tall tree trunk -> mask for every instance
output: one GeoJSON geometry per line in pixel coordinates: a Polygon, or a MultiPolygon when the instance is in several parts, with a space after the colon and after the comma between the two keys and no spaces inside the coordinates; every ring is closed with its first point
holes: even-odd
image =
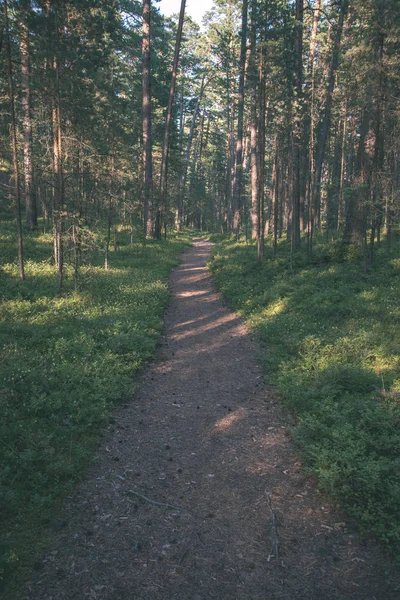
{"type": "Polygon", "coordinates": [[[315,91],[315,56],[318,25],[321,9],[321,0],[317,0],[314,12],[313,23],[310,43],[310,47],[305,94],[305,102],[308,107],[305,115],[303,136],[306,141],[306,149],[304,157],[304,170],[307,174],[306,190],[307,202],[307,230],[308,254],[312,254],[312,241],[314,217],[314,213],[312,193],[312,188],[315,165],[314,160],[314,152],[315,148],[314,137],[314,113],[315,91]]]}
{"type": "Polygon", "coordinates": [[[278,133],[275,133],[274,144],[274,170],[272,195],[273,213],[273,243],[274,253],[276,256],[277,249],[277,245],[279,225],[279,190],[280,186],[279,171],[279,142],[278,133]]]}
{"type": "Polygon", "coordinates": [[[226,75],[227,97],[227,128],[228,132],[227,145],[227,192],[226,196],[227,200],[227,208],[228,226],[229,230],[232,230],[233,224],[233,195],[235,171],[235,140],[234,131],[235,109],[235,85],[230,66],[227,66],[226,75]]]}
{"type": "Polygon", "coordinates": [[[338,208],[337,231],[339,232],[341,228],[342,222],[342,217],[344,209],[344,194],[345,180],[346,158],[347,124],[347,100],[346,100],[343,107],[342,128],[341,151],[341,156],[340,177],[338,195],[338,208]]]}
{"type": "Polygon", "coordinates": [[[178,214],[177,225],[178,231],[181,227],[183,216],[183,202],[185,194],[189,161],[195,128],[196,121],[205,88],[205,75],[203,75],[201,86],[195,109],[192,118],[185,154],[183,160],[178,199],[178,214]]]}
{"type": "Polygon", "coordinates": [[[341,178],[341,171],[342,163],[341,159],[342,151],[342,125],[340,121],[337,125],[333,142],[334,152],[330,167],[330,180],[327,193],[326,210],[326,231],[327,239],[329,239],[329,233],[333,230],[337,229],[339,206],[339,190],[341,178]]]}
{"type": "Polygon", "coordinates": [[[302,132],[303,124],[303,93],[302,89],[303,81],[303,22],[304,0],[296,0],[295,50],[295,101],[293,105],[294,109],[293,152],[293,181],[292,188],[293,192],[292,209],[292,216],[291,231],[293,246],[296,247],[300,245],[300,225],[301,207],[304,203],[302,180],[302,149],[301,145],[303,140],[302,132]]]}
{"type": "Polygon", "coordinates": [[[331,112],[336,73],[339,63],[339,55],[343,28],[349,5],[349,0],[341,0],[339,5],[340,9],[339,18],[336,33],[333,41],[332,54],[332,58],[328,78],[328,85],[326,99],[321,122],[319,138],[317,145],[314,175],[312,189],[312,210],[313,214],[312,223],[312,229],[315,225],[315,217],[319,210],[323,164],[325,155],[326,144],[331,120],[331,112]]]}
{"type": "Polygon", "coordinates": [[[357,153],[355,161],[354,171],[352,175],[352,189],[347,202],[345,226],[343,236],[344,241],[362,245],[365,239],[365,192],[366,168],[365,163],[366,159],[365,146],[370,123],[370,110],[365,108],[360,128],[357,153]]]}
{"type": "Polygon", "coordinates": [[[249,84],[251,88],[250,127],[250,162],[251,184],[251,209],[252,239],[258,240],[260,235],[259,226],[259,208],[258,203],[259,199],[258,190],[258,183],[257,138],[257,78],[256,55],[256,38],[257,0],[251,0],[251,30],[250,35],[249,84]]]}
{"type": "Polygon", "coordinates": [[[374,251],[375,233],[378,229],[378,238],[380,235],[380,231],[382,220],[383,209],[382,196],[382,187],[381,183],[384,166],[384,134],[383,119],[385,92],[384,85],[384,70],[383,59],[385,39],[385,35],[382,27],[382,31],[379,37],[378,60],[379,77],[378,92],[375,121],[375,142],[371,182],[372,210],[373,210],[372,221],[372,227],[370,241],[370,250],[369,261],[372,266],[374,258],[374,251]]]}
{"type": "Polygon", "coordinates": [[[165,127],[164,141],[163,144],[161,161],[159,213],[157,217],[155,236],[159,240],[161,236],[162,224],[161,222],[164,217],[166,200],[167,178],[169,139],[169,135],[172,117],[172,111],[174,99],[176,82],[178,67],[184,19],[186,0],[181,0],[181,5],[174,56],[168,104],[165,127]]]}
{"type": "Polygon", "coordinates": [[[243,132],[244,110],[244,92],[245,82],[246,60],[247,27],[248,15],[248,0],[243,0],[242,5],[241,45],[239,69],[238,109],[238,128],[236,146],[236,165],[233,198],[234,211],[233,222],[233,233],[238,236],[240,227],[242,204],[242,187],[243,165],[243,132]]]}
{"type": "Polygon", "coordinates": [[[142,50],[142,105],[143,127],[143,161],[144,183],[144,196],[143,200],[144,214],[144,232],[147,238],[152,237],[154,226],[152,190],[153,192],[152,153],[152,141],[151,96],[151,64],[150,60],[151,44],[150,40],[151,26],[151,0],[143,0],[143,27],[142,50]]]}
{"type": "Polygon", "coordinates": [[[27,15],[30,2],[26,0],[22,4],[22,16],[20,26],[21,77],[22,91],[22,95],[21,99],[23,112],[24,157],[24,191],[26,211],[26,224],[29,230],[37,227],[37,210],[33,184],[32,144],[31,94],[30,71],[31,71],[30,60],[29,31],[27,21],[27,15]]]}
{"type": "Polygon", "coordinates": [[[7,59],[7,64],[8,86],[10,106],[11,120],[10,128],[11,134],[11,146],[13,170],[14,187],[15,193],[15,207],[17,230],[18,244],[19,275],[21,280],[25,279],[24,268],[23,243],[21,215],[20,188],[17,147],[16,123],[13,78],[11,48],[9,28],[8,7],[7,0],[4,0],[5,36],[5,40],[7,59]]]}
{"type": "MultiPolygon", "coordinates": [[[[53,59],[53,73],[52,108],[53,155],[54,193],[54,207],[53,212],[55,220],[55,241],[57,252],[58,286],[60,293],[63,286],[64,264],[64,250],[63,246],[64,220],[64,188],[63,165],[62,131],[61,118],[60,70],[59,57],[56,55],[53,59]]],[[[59,31],[58,16],[55,11],[55,29],[56,53],[59,47],[59,31]]]]}
{"type": "Polygon", "coordinates": [[[258,175],[258,222],[259,232],[257,250],[258,261],[261,262],[264,255],[264,210],[265,188],[265,143],[266,139],[265,126],[266,115],[265,80],[264,47],[261,46],[260,51],[259,74],[259,115],[258,158],[259,162],[258,175]]]}

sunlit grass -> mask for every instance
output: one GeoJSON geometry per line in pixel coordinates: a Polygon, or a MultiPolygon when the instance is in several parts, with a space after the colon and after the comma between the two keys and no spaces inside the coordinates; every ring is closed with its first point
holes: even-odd
{"type": "Polygon", "coordinates": [[[321,488],[343,504],[364,530],[374,532],[400,555],[400,409],[400,264],[398,239],[392,253],[389,257],[383,248],[377,251],[375,263],[368,273],[364,273],[361,253],[356,249],[339,243],[329,246],[321,242],[316,243],[312,260],[308,259],[304,249],[294,255],[294,269],[290,268],[289,245],[282,239],[276,258],[269,245],[261,267],[257,262],[254,244],[229,240],[218,242],[210,265],[218,286],[233,307],[241,312],[258,336],[265,349],[262,359],[266,380],[277,385],[278,392],[297,419],[295,438],[302,449],[305,469],[319,477],[321,488]]]}
{"type": "MultiPolygon", "coordinates": [[[[102,266],[103,256],[93,255],[93,265],[83,265],[80,272],[78,290],[74,289],[72,267],[66,266],[65,289],[60,296],[57,290],[57,274],[52,262],[52,239],[48,234],[35,233],[26,238],[26,281],[19,281],[16,262],[3,262],[0,274],[2,301],[0,305],[1,338],[0,359],[0,540],[0,587],[10,580],[18,566],[28,566],[35,546],[35,538],[40,538],[43,528],[51,525],[54,506],[81,476],[91,457],[101,428],[106,426],[115,403],[130,397],[134,388],[134,376],[140,366],[154,354],[163,324],[163,312],[168,300],[168,276],[188,241],[184,236],[174,237],[165,242],[148,242],[145,246],[129,246],[122,236],[120,252],[110,254],[110,269],[106,272],[102,266]]],[[[15,237],[5,225],[0,241],[4,257],[10,259],[15,253],[15,237]]]]}

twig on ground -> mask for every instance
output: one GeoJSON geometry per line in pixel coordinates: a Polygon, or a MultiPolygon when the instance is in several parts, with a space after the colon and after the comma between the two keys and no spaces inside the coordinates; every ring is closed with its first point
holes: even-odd
{"type": "Polygon", "coordinates": [[[272,506],[271,493],[266,492],[267,499],[271,514],[270,521],[270,536],[272,545],[272,549],[273,555],[277,558],[279,558],[279,539],[277,531],[277,520],[275,512],[273,510],[272,506]]]}
{"type": "Polygon", "coordinates": [[[134,495],[140,498],[145,501],[150,503],[154,505],[161,506],[175,510],[183,511],[192,514],[191,512],[184,508],[178,507],[167,503],[163,503],[158,501],[153,500],[134,490],[128,490],[127,493],[134,495]]]}

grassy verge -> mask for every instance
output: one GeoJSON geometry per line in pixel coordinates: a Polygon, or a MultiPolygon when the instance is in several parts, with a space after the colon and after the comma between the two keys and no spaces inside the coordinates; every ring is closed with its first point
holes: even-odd
{"type": "Polygon", "coordinates": [[[357,252],[338,243],[331,246],[316,245],[313,261],[308,262],[303,251],[295,256],[294,269],[290,270],[289,247],[282,241],[276,257],[268,246],[263,264],[258,266],[254,245],[228,240],[217,244],[210,266],[218,287],[233,308],[241,312],[261,340],[264,348],[262,359],[267,379],[275,384],[286,405],[298,418],[294,436],[302,450],[305,469],[318,477],[322,490],[345,507],[350,515],[356,518],[363,531],[377,535],[400,557],[400,296],[400,250],[398,242],[391,256],[387,256],[383,249],[378,251],[374,267],[365,275],[357,252]]]}
{"type": "MultiPolygon", "coordinates": [[[[1,303],[0,402],[0,589],[12,585],[25,568],[30,568],[38,540],[50,529],[58,526],[54,508],[82,475],[93,453],[100,429],[106,426],[116,402],[129,398],[133,390],[135,372],[154,352],[161,332],[163,312],[168,300],[168,277],[188,241],[187,236],[172,237],[167,241],[130,246],[128,236],[120,235],[120,251],[110,254],[110,269],[106,273],[101,265],[103,258],[100,254],[93,256],[94,266],[82,267],[79,290],[74,292],[72,273],[67,269],[65,290],[60,297],[57,293],[56,273],[51,263],[51,236],[35,232],[26,239],[26,281],[20,282],[17,277],[17,266],[11,262],[2,265],[0,272],[1,303]]],[[[0,255],[10,259],[14,254],[14,230],[3,223],[0,230],[0,255]]]]}

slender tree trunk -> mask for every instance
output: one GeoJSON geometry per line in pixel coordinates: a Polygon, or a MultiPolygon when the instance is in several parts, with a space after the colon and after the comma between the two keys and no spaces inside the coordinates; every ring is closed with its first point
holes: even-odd
{"type": "Polygon", "coordinates": [[[306,185],[307,219],[307,229],[308,251],[310,254],[312,250],[313,207],[312,209],[312,181],[314,170],[314,112],[315,90],[315,56],[317,32],[321,9],[321,0],[316,0],[314,12],[313,23],[310,41],[310,48],[305,91],[305,104],[308,108],[305,114],[303,134],[306,146],[305,147],[303,168],[305,173],[307,173],[306,185]]]}
{"type": "Polygon", "coordinates": [[[4,0],[5,34],[5,40],[7,59],[7,64],[8,86],[10,106],[11,120],[10,128],[11,134],[11,146],[13,170],[14,187],[15,193],[15,206],[18,243],[19,276],[22,281],[25,277],[24,268],[23,241],[21,215],[20,188],[17,148],[16,121],[14,96],[13,75],[10,36],[9,29],[8,6],[7,0],[4,0]]]}
{"type": "Polygon", "coordinates": [[[162,151],[161,163],[160,186],[160,198],[159,213],[157,217],[157,224],[155,234],[156,239],[160,239],[162,226],[161,222],[164,217],[166,200],[167,180],[168,155],[169,143],[169,135],[172,117],[172,113],[179,59],[184,19],[186,0],[181,0],[181,5],[175,49],[173,64],[171,83],[170,87],[168,105],[166,119],[164,139],[162,151]]]}
{"type": "Polygon", "coordinates": [[[64,222],[64,191],[63,166],[61,120],[60,90],[59,62],[57,56],[53,62],[55,82],[55,88],[53,98],[52,120],[53,138],[53,156],[54,178],[54,210],[56,229],[58,284],[59,291],[61,291],[63,286],[64,258],[63,240],[64,222]]]}
{"type": "Polygon", "coordinates": [[[258,143],[257,136],[257,78],[256,55],[256,29],[257,7],[257,0],[251,0],[251,21],[250,44],[250,56],[249,63],[250,67],[249,82],[251,89],[250,128],[250,161],[251,183],[251,212],[252,234],[252,239],[259,240],[259,208],[258,203],[259,199],[258,190],[258,171],[257,148],[258,143]]]}
{"type": "Polygon", "coordinates": [[[24,157],[24,191],[26,211],[26,224],[28,229],[33,229],[37,227],[37,210],[33,184],[32,144],[31,96],[30,70],[31,72],[30,61],[29,32],[27,22],[27,15],[29,4],[26,0],[23,4],[22,17],[20,25],[21,78],[22,90],[22,95],[21,99],[23,112],[24,157]]]}
{"type": "Polygon", "coordinates": [[[178,215],[177,228],[180,229],[181,227],[183,216],[183,202],[185,194],[189,161],[195,128],[196,121],[205,88],[205,75],[203,75],[200,91],[192,118],[185,154],[183,160],[181,177],[179,189],[178,204],[178,215]]]}
{"type": "Polygon", "coordinates": [[[340,176],[338,196],[338,210],[337,231],[339,232],[341,228],[342,222],[342,217],[344,209],[344,196],[345,176],[346,160],[345,162],[346,152],[347,128],[347,101],[346,101],[343,109],[342,128],[341,151],[341,157],[340,176]]]}
{"type": "MultiPolygon", "coordinates": [[[[321,122],[320,133],[317,146],[314,175],[312,189],[312,195],[313,211],[314,221],[316,215],[319,211],[322,175],[322,171],[325,154],[326,145],[331,119],[331,113],[336,72],[339,64],[339,54],[343,29],[349,6],[349,0],[342,0],[340,3],[340,12],[336,34],[333,41],[331,66],[329,70],[327,94],[322,118],[321,122]]],[[[312,227],[316,224],[312,222],[312,227]]]]}
{"type": "Polygon", "coordinates": [[[259,111],[259,138],[258,143],[259,147],[258,154],[259,163],[258,182],[258,222],[259,232],[257,250],[258,261],[261,262],[264,255],[264,210],[265,188],[265,143],[266,139],[265,128],[266,107],[265,88],[265,76],[264,53],[264,48],[261,46],[260,51],[259,78],[260,76],[259,95],[259,100],[260,104],[259,111]]]}
{"type": "Polygon", "coordinates": [[[327,239],[329,239],[329,233],[334,230],[337,230],[339,207],[339,191],[341,176],[341,169],[342,163],[341,159],[342,149],[342,134],[341,136],[342,125],[340,121],[336,127],[335,138],[333,141],[334,151],[330,169],[330,181],[327,193],[326,212],[327,212],[326,225],[326,229],[327,239]]]}
{"type": "Polygon", "coordinates": [[[144,214],[144,232],[147,238],[153,237],[154,223],[152,192],[153,190],[152,155],[152,137],[151,92],[151,69],[150,56],[151,48],[150,44],[151,10],[151,0],[143,0],[143,27],[142,50],[142,105],[143,127],[143,161],[144,183],[144,196],[143,200],[144,214]]]}
{"type": "Polygon", "coordinates": [[[274,179],[273,196],[272,200],[273,204],[273,218],[274,222],[273,237],[273,243],[274,253],[276,256],[277,250],[277,245],[279,225],[279,190],[280,186],[279,171],[279,138],[277,133],[275,133],[274,146],[274,179]]]}
{"type": "Polygon", "coordinates": [[[204,107],[201,121],[200,130],[200,141],[198,155],[197,171],[200,175],[202,172],[202,165],[203,157],[207,148],[208,144],[210,128],[210,114],[207,115],[205,107],[204,107]],[[207,125],[204,132],[204,128],[206,117],[207,116],[207,125]]]}
{"type": "Polygon", "coordinates": [[[237,237],[239,234],[242,206],[242,187],[243,165],[243,133],[244,111],[244,92],[245,82],[246,60],[247,27],[248,17],[248,0],[243,0],[242,5],[241,45],[239,69],[238,109],[238,129],[236,145],[236,166],[234,184],[233,203],[234,207],[233,224],[233,232],[237,237]]]}
{"type": "Polygon", "coordinates": [[[109,250],[111,238],[112,215],[112,201],[110,197],[108,205],[107,226],[107,231],[105,249],[105,258],[104,267],[105,271],[109,271],[109,250]]]}
{"type": "Polygon", "coordinates": [[[234,99],[235,95],[235,85],[230,68],[228,68],[226,73],[227,93],[227,114],[228,136],[227,159],[227,202],[228,224],[229,230],[232,231],[233,225],[233,195],[235,171],[235,140],[234,131],[235,109],[235,103],[234,99]]]}
{"type": "Polygon", "coordinates": [[[374,246],[376,229],[378,232],[378,237],[380,237],[380,230],[382,219],[383,208],[382,201],[382,187],[381,183],[384,166],[384,135],[383,120],[385,92],[384,85],[384,70],[383,59],[385,38],[385,34],[381,33],[379,37],[378,62],[379,68],[379,83],[375,122],[375,142],[372,173],[372,191],[371,189],[373,217],[372,218],[372,227],[370,239],[370,252],[369,261],[372,266],[374,258],[374,246]]]}
{"type": "Polygon", "coordinates": [[[370,111],[366,109],[363,115],[359,134],[358,147],[352,179],[352,190],[347,203],[345,227],[343,235],[344,241],[362,245],[365,241],[365,184],[366,177],[365,154],[365,145],[370,123],[370,111]]]}
{"type": "Polygon", "coordinates": [[[292,188],[293,192],[292,207],[292,216],[291,231],[293,246],[296,247],[300,245],[300,226],[301,206],[304,205],[304,195],[302,198],[302,149],[303,109],[302,105],[303,101],[303,93],[302,89],[303,81],[303,22],[304,0],[296,0],[296,16],[295,39],[295,59],[296,63],[295,72],[295,94],[294,111],[293,150],[293,181],[292,188]]]}

